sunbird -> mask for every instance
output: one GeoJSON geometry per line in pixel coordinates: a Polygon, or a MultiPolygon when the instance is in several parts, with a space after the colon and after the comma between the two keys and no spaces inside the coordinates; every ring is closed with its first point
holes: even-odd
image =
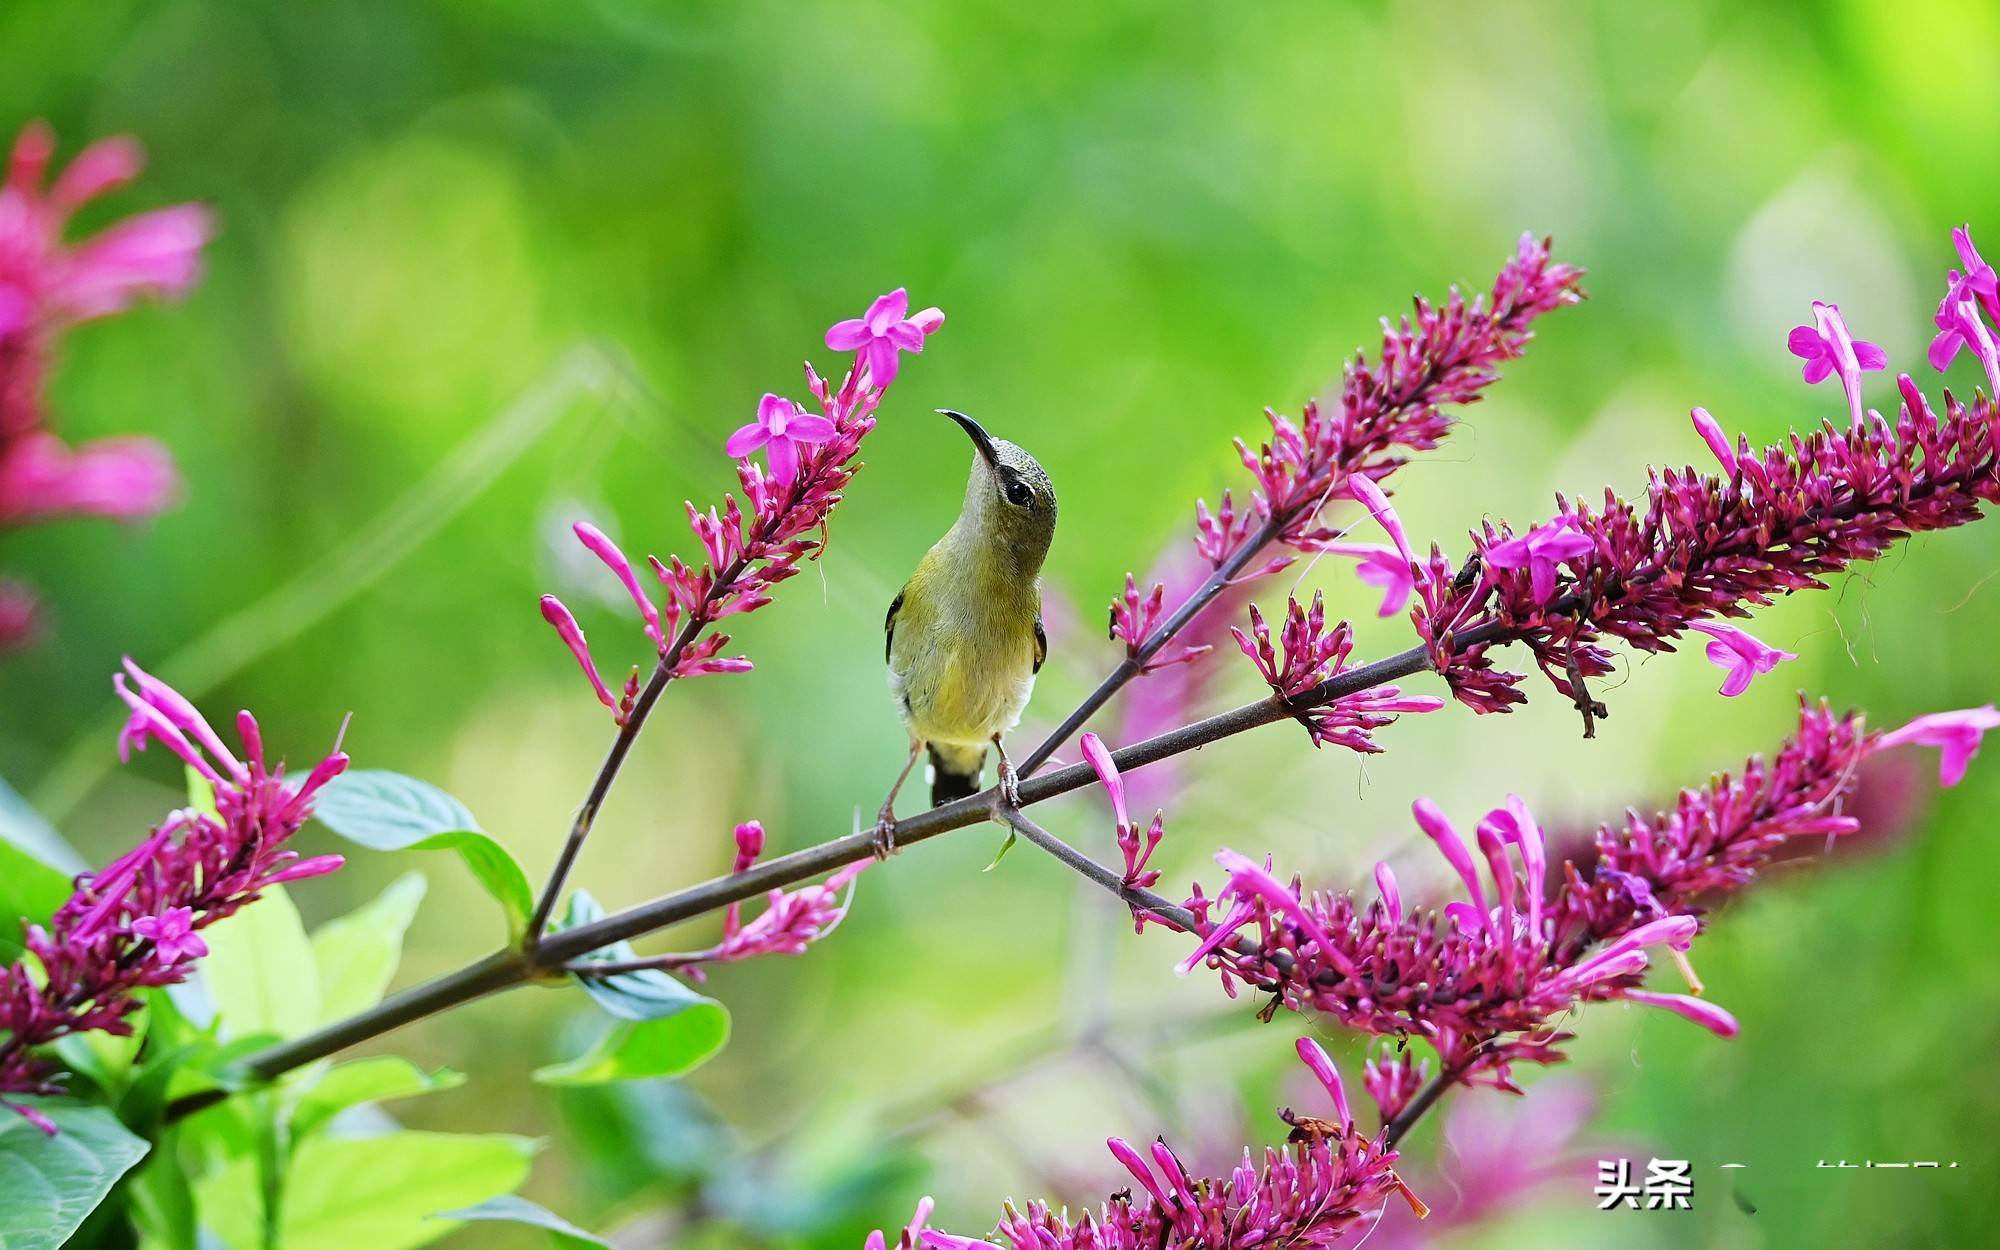
{"type": "Polygon", "coordinates": [[[975,451],[961,514],[948,532],[926,554],[887,609],[885,651],[891,694],[910,735],[910,754],[881,809],[878,826],[879,850],[887,854],[895,799],[921,753],[929,751],[932,805],[978,793],[988,745],[999,753],[1001,784],[1011,798],[1015,779],[1000,738],[1017,724],[1047,653],[1038,577],[1055,532],[1058,502],[1047,474],[1032,456],[1018,445],[994,437],[963,412],[939,409],[971,437],[975,451]]]}

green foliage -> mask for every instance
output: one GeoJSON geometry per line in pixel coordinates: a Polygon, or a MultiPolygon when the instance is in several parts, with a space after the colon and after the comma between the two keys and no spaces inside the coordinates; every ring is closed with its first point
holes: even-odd
{"type": "Polygon", "coordinates": [[[311,947],[319,990],[318,1024],[330,1023],[373,1007],[381,1000],[400,960],[404,937],[426,892],[426,880],[420,873],[411,872],[397,879],[376,899],[344,917],[327,922],[312,934],[311,947]]]}
{"type": "MultiPolygon", "coordinates": [[[[367,1138],[312,1137],[299,1146],[290,1160],[275,1226],[275,1243],[288,1250],[401,1250],[426,1244],[451,1232],[455,1224],[435,1217],[438,1213],[480,1203],[512,1190],[524,1180],[537,1147],[530,1139],[500,1135],[462,1135],[403,1131],[367,1138]]],[[[238,1158],[194,1185],[203,1221],[230,1250],[269,1250],[264,1237],[266,1206],[254,1159],[238,1158]]]]}
{"type": "Polygon", "coordinates": [[[465,1081],[463,1075],[447,1069],[428,1074],[408,1060],[393,1056],[373,1056],[333,1066],[304,1087],[293,1105],[290,1128],[294,1136],[305,1136],[319,1129],[340,1112],[356,1106],[407,1098],[457,1087],[465,1081]]]}
{"type": "Polygon", "coordinates": [[[468,1221],[493,1221],[521,1224],[546,1229],[555,1245],[568,1247],[610,1247],[609,1243],[578,1228],[539,1205],[514,1195],[506,1195],[460,1210],[445,1213],[438,1218],[468,1221]]]}
{"type": "Polygon", "coordinates": [[[320,1022],[320,982],[315,954],[295,906],[283,887],[272,887],[259,900],[203,931],[210,949],[198,973],[227,1040],[267,1033],[286,1039],[307,1032],[320,1022]]]}
{"type": "Polygon", "coordinates": [[[20,1099],[56,1123],[57,1134],[48,1137],[23,1117],[0,1107],[0,1201],[0,1246],[8,1250],[49,1250],[62,1245],[111,1190],[112,1186],[148,1152],[148,1142],[126,1130],[112,1113],[104,1108],[44,1099],[20,1099]]]}
{"type": "MultiPolygon", "coordinates": [[[[588,1084],[648,1077],[683,1076],[721,1051],[729,1036],[730,1017],[724,1005],[696,993],[662,971],[646,970],[601,977],[574,977],[594,1001],[619,1021],[580,1057],[536,1070],[535,1079],[548,1084],[588,1084]]],[[[560,927],[568,928],[598,920],[606,913],[587,891],[576,891],[560,927]]],[[[611,962],[636,957],[630,943],[623,942],[594,951],[590,957],[611,962]]]]}
{"type": "Polygon", "coordinates": [[[315,805],[316,819],[345,838],[376,850],[455,850],[476,879],[504,909],[510,939],[518,939],[524,932],[533,910],[533,891],[518,861],[499,842],[481,831],[469,808],[443,790],[417,779],[384,770],[354,770],[336,779],[321,791],[315,805]]]}

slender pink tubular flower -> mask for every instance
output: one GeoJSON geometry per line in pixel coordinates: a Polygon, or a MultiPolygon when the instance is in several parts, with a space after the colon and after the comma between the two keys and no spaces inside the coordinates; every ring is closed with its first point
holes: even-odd
{"type": "Polygon", "coordinates": [[[1957,785],[1967,771],[1970,761],[1977,752],[1984,732],[2000,726],[2000,712],[1990,703],[1977,708],[1919,716],[1901,728],[1883,735],[1877,745],[1884,748],[1914,743],[1941,749],[1939,783],[1948,787],[1957,785]]]}
{"type": "MultiPolygon", "coordinates": [[[[1381,902],[1307,892],[1243,856],[1225,855],[1228,885],[1213,899],[1195,890],[1197,948],[1181,968],[1203,961],[1221,972],[1226,990],[1241,982],[1294,1010],[1319,1012],[1363,1033],[1427,1039],[1454,1080],[1512,1088],[1511,1065],[1560,1059],[1558,1024],[1578,1003],[1621,999],[1667,1010],[1726,1037],[1736,1032],[1732,1016],[1703,1002],[1641,988],[1656,950],[1685,951],[1707,904],[1746,885],[1792,841],[1851,833],[1856,823],[1840,812],[1868,755],[1908,741],[1936,742],[1955,752],[2000,720],[1989,708],[1933,719],[1890,735],[1869,735],[1855,719],[1807,703],[1796,735],[1771,760],[1751,759],[1738,776],[1718,775],[1704,789],[1683,791],[1673,810],[1601,827],[1590,877],[1569,863],[1548,883],[1542,830],[1524,804],[1512,797],[1478,825],[1481,864],[1434,805],[1418,803],[1415,816],[1463,883],[1467,897],[1450,904],[1453,923],[1426,909],[1405,911],[1388,874],[1377,872],[1381,902]]],[[[1370,1074],[1369,1089],[1391,1118],[1406,1104],[1414,1077],[1392,1064],[1370,1074]]]]}
{"type": "Polygon", "coordinates": [[[1886,354],[1875,343],[1853,340],[1837,305],[1815,301],[1812,305],[1815,324],[1798,326],[1791,331],[1787,341],[1790,352],[1806,361],[1801,373],[1808,384],[1816,384],[1831,375],[1839,375],[1849,403],[1853,425],[1858,426],[1862,423],[1861,375],[1863,371],[1879,371],[1887,368],[1886,354]]]}
{"type": "Polygon", "coordinates": [[[804,412],[791,400],[767,392],[760,400],[755,421],[738,429],[727,441],[724,452],[733,458],[744,459],[761,446],[765,451],[773,480],[781,487],[788,487],[796,480],[803,447],[828,442],[835,434],[833,422],[825,417],[804,412]]]}
{"type": "MultiPolygon", "coordinates": [[[[898,1250],[972,1250],[997,1244],[1012,1250],[1240,1250],[1331,1246],[1366,1227],[1389,1196],[1400,1194],[1416,1209],[1423,1209],[1393,1169],[1398,1157],[1381,1131],[1369,1139],[1353,1122],[1337,1072],[1315,1042],[1301,1040],[1298,1054],[1327,1090],[1334,1118],[1281,1113],[1291,1131],[1286,1146],[1265,1149],[1259,1161],[1247,1148],[1237,1166],[1223,1176],[1195,1177],[1162,1139],[1143,1151],[1120,1139],[1110,1138],[1106,1147],[1135,1180],[1141,1192],[1123,1188],[1094,1209],[1076,1213],[1036,1200],[1022,1208],[1007,1202],[997,1228],[987,1239],[963,1238],[928,1228],[931,1206],[927,1198],[897,1244],[898,1250]]],[[[879,1231],[864,1243],[871,1250],[887,1250],[889,1244],[879,1231]]]]}
{"type": "Polygon", "coordinates": [[[2000,395],[2000,347],[1982,315],[1982,303],[1992,316],[1992,298],[1982,294],[1970,277],[1953,270],[1949,276],[1948,289],[1934,317],[1938,332],[1929,345],[1928,358],[1934,368],[1944,372],[1962,349],[1970,349],[1987,373],[1989,388],[2000,395]]]}
{"type": "Polygon", "coordinates": [[[316,793],[346,768],[347,755],[335,750],[299,781],[267,763],[257,722],[247,711],[237,717],[242,757],[224,748],[219,735],[187,700],[128,660],[114,687],[132,711],[120,750],[157,741],[197,769],[213,786],[215,815],[187,808],[173,813],[140,844],[99,871],[78,876],[75,892],[44,925],[31,925],[25,935],[28,955],[0,969],[0,1102],[26,1115],[46,1132],[54,1127],[6,1100],[4,1095],[60,1093],[58,1070],[35,1052],[66,1035],[92,1031],[130,1034],[128,1018],[140,1005],[137,990],[182,982],[208,948],[199,931],[254,901],[273,885],[333,871],[342,864],[339,855],[302,859],[286,845],[309,818],[316,793]]]}
{"type": "MultiPolygon", "coordinates": [[[[1080,743],[1082,752],[1105,787],[1114,814],[1116,840],[1125,861],[1124,885],[1130,888],[1148,888],[1158,882],[1161,873],[1146,869],[1151,856],[1164,838],[1163,812],[1156,812],[1150,825],[1143,835],[1129,816],[1125,785],[1110,752],[1095,733],[1084,733],[1080,743]]],[[[1134,909],[1135,924],[1141,932],[1150,913],[1134,909]]]]}
{"type": "Polygon", "coordinates": [[[631,563],[619,547],[596,526],[580,521],[574,525],[573,530],[580,542],[613,572],[634,602],[645,622],[645,632],[659,650],[666,648],[667,639],[662,631],[660,613],[642,588],[631,563]]]}
{"type": "MultiPolygon", "coordinates": [[[[695,982],[706,979],[702,965],[740,961],[770,955],[799,955],[837,928],[851,907],[855,879],[875,861],[870,857],[841,868],[823,882],[792,891],[776,889],[767,892],[765,910],[747,923],[742,919],[742,904],[732,902],[725,910],[722,937],[713,947],[697,952],[659,957],[656,965],[683,972],[695,982]]],[[[734,831],[736,851],[732,872],[741,874],[754,865],[765,846],[765,830],[759,821],[738,823],[734,831]]]]}
{"type": "Polygon", "coordinates": [[[1697,431],[1720,465],[1725,476],[1733,476],[1738,470],[1737,452],[1724,434],[1720,426],[1705,408],[1696,407],[1691,410],[1691,419],[1697,431]]]}
{"type": "Polygon", "coordinates": [[[1706,649],[1707,659],[1728,673],[1719,691],[1726,697],[1737,697],[1746,690],[1755,676],[1772,671],[1778,663],[1798,658],[1796,654],[1767,645],[1745,631],[1736,627],[1716,622],[1697,621],[1690,624],[1690,629],[1710,635],[1714,640],[1706,649]]]}
{"type": "Polygon", "coordinates": [[[582,630],[566,606],[555,595],[542,595],[540,602],[541,615],[556,631],[575,659],[587,678],[598,700],[616,713],[619,708],[619,703],[604,682],[595,663],[582,630]]]}
{"type": "Polygon", "coordinates": [[[921,353],[927,336],[943,324],[945,314],[935,307],[924,309],[912,317],[906,317],[909,302],[907,291],[900,286],[873,301],[863,317],[841,321],[828,330],[825,337],[826,347],[836,351],[857,351],[859,361],[866,365],[871,383],[878,387],[886,387],[897,377],[899,356],[903,352],[921,353]]]}

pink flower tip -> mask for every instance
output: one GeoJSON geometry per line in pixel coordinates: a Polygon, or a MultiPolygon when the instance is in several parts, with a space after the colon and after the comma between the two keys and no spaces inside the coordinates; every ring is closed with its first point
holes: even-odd
{"type": "Polygon", "coordinates": [[[1724,476],[1732,476],[1737,472],[1738,462],[1735,450],[1717,422],[1705,408],[1696,407],[1691,410],[1691,419],[1698,433],[1722,467],[1724,476]]]}
{"type": "Polygon", "coordinates": [[[1661,993],[1634,989],[1625,991],[1622,997],[1629,1001],[1670,1011],[1724,1038],[1734,1038],[1740,1031],[1739,1023],[1731,1013],[1705,1000],[1688,995],[1661,993]]]}
{"type": "Polygon", "coordinates": [[[1110,751],[1095,733],[1085,733],[1080,742],[1081,751],[1105,787],[1113,808],[1116,823],[1122,827],[1130,824],[1124,783],[1110,751]]]}
{"type": "Polygon", "coordinates": [[[1919,716],[1901,728],[1883,735],[1876,743],[1876,750],[1912,743],[1939,748],[1940,752],[1939,783],[1950,788],[1962,780],[1979,748],[1984,732],[2000,726],[2000,712],[1990,703],[1974,708],[1919,716]]]}

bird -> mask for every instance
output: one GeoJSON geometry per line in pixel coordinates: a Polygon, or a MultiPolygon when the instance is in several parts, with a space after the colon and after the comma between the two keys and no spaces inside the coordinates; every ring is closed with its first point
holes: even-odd
{"type": "Polygon", "coordinates": [[[1017,801],[1016,777],[1000,740],[1018,722],[1048,651],[1038,578],[1055,533],[1058,501],[1048,475],[1032,455],[1014,443],[992,437],[977,421],[962,412],[938,409],[967,433],[975,448],[962,509],[951,529],[927,552],[889,607],[885,622],[885,654],[890,692],[910,736],[909,756],[883,804],[877,824],[877,853],[893,852],[894,801],[920,756],[928,752],[932,804],[936,805],[979,792],[988,746],[999,754],[1002,792],[1009,802],[1017,801]]]}

